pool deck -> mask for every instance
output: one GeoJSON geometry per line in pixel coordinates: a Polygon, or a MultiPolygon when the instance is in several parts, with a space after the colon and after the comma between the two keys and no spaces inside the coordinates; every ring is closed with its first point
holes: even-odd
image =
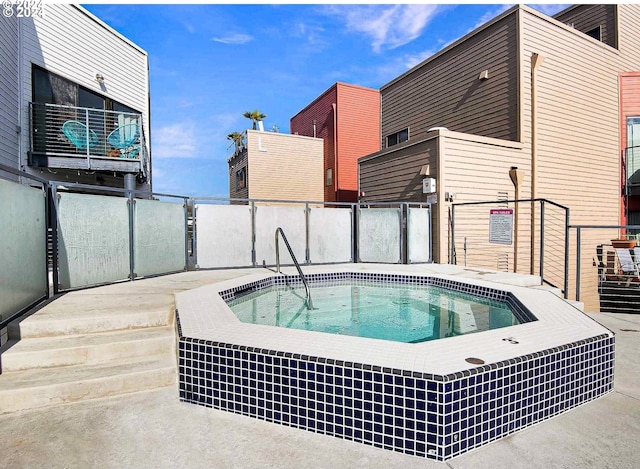
{"type": "MultiPolygon", "coordinates": [[[[392,467],[415,468],[560,468],[638,468],[640,428],[640,314],[587,313],[616,334],[616,368],[614,392],[542,423],[443,463],[410,456],[212,409],[179,402],[177,384],[154,390],[0,415],[0,467],[14,468],[43,467],[90,468],[189,468],[204,467],[227,468],[388,468],[392,467]]],[[[119,284],[71,293],[79,310],[98,299],[105,304],[121,305],[129,296],[136,301],[147,295],[155,297],[162,295],[172,302],[170,292],[177,292],[264,270],[260,269],[228,270],[191,272],[119,284]]],[[[483,279],[507,284],[526,285],[532,281],[529,277],[466,270],[453,266],[432,267],[450,275],[483,279]]],[[[418,271],[426,266],[411,266],[418,271]]]]}

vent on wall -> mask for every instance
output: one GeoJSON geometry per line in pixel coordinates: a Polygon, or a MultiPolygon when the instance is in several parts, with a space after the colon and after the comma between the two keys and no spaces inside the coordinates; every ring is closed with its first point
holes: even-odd
{"type": "Polygon", "coordinates": [[[498,191],[497,196],[497,200],[500,201],[500,205],[499,203],[500,208],[508,208],[509,192],[503,191],[498,191]]]}

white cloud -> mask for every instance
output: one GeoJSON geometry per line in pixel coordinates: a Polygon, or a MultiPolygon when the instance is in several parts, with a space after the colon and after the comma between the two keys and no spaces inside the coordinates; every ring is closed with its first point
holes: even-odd
{"type": "Polygon", "coordinates": [[[198,147],[193,126],[188,124],[176,124],[154,129],[152,142],[152,152],[153,158],[196,158],[204,156],[197,154],[198,147]]]}
{"type": "Polygon", "coordinates": [[[252,36],[246,34],[236,33],[237,34],[232,34],[222,37],[216,37],[212,38],[213,41],[225,44],[234,45],[241,45],[249,42],[253,40],[252,36]]]}
{"type": "Polygon", "coordinates": [[[370,37],[373,50],[377,53],[384,49],[394,49],[412,41],[421,35],[425,28],[440,9],[438,5],[412,4],[408,5],[401,5],[381,6],[377,5],[333,6],[328,8],[329,13],[342,17],[348,29],[365,34],[370,37]]]}

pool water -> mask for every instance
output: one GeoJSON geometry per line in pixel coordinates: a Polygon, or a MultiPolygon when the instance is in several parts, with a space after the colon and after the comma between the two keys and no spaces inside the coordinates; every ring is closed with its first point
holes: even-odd
{"type": "Polygon", "coordinates": [[[520,323],[508,304],[434,286],[345,281],[338,285],[311,285],[311,296],[314,310],[307,310],[305,299],[305,291],[302,285],[293,288],[286,286],[272,286],[230,301],[228,305],[241,322],[282,327],[410,343],[416,343],[510,326],[520,323]]]}

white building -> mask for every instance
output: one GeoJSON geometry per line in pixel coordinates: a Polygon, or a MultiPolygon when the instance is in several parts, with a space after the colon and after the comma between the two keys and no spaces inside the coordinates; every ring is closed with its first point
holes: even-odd
{"type": "Polygon", "coordinates": [[[151,190],[151,160],[149,148],[149,94],[148,57],[146,52],[80,6],[57,4],[45,4],[41,16],[28,17],[0,16],[0,164],[51,180],[146,190],[151,190]]]}

